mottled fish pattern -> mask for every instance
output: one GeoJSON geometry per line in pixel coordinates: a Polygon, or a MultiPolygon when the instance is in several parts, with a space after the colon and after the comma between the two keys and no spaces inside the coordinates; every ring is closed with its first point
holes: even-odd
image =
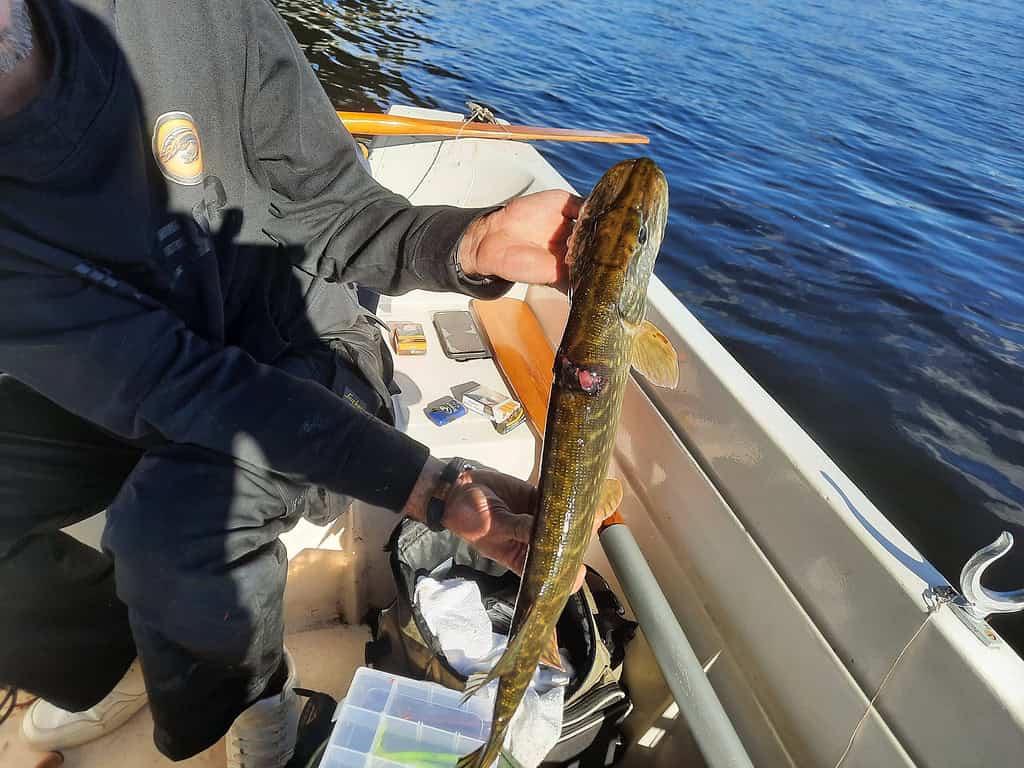
{"type": "Polygon", "coordinates": [[[668,206],[668,190],[664,175],[652,160],[642,158],[620,162],[605,173],[585,202],[569,242],[571,308],[563,337],[555,358],[534,524],[507,650],[490,673],[473,676],[467,684],[467,697],[491,680],[499,679],[491,734],[485,746],[461,759],[458,768],[486,768],[499,756],[507,728],[546,649],[552,647],[552,637],[588,547],[614,444],[625,386],[634,356],[634,345],[645,320],[647,289],[664,232],[668,206]]]}

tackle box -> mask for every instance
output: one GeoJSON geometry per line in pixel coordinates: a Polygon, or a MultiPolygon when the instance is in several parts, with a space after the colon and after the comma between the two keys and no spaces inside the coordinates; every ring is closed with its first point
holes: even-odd
{"type": "Polygon", "coordinates": [[[461,705],[462,694],[434,683],[413,680],[361,666],[356,672],[335,724],[319,768],[445,768],[456,765],[458,759],[480,746],[489,733],[493,704],[487,695],[478,695],[461,705]]]}

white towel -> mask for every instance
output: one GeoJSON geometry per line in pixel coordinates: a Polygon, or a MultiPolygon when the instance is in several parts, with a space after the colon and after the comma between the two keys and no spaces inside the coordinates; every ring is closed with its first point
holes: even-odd
{"type": "Polygon", "coordinates": [[[470,658],[482,658],[492,650],[491,624],[484,610],[478,584],[459,578],[438,581],[430,577],[424,577],[419,580],[416,586],[414,598],[421,611],[428,626],[448,656],[449,650],[463,654],[470,658]]]}
{"type": "MultiPolygon", "coordinates": [[[[493,633],[476,583],[457,578],[439,581],[431,577],[424,577],[417,583],[414,599],[430,630],[438,639],[449,663],[455,670],[464,675],[490,670],[500,657],[507,643],[507,636],[493,633]]],[[[563,654],[563,662],[566,672],[539,667],[507,731],[504,746],[523,768],[536,768],[556,744],[561,731],[565,687],[571,674],[570,667],[563,654]]],[[[498,682],[494,681],[476,694],[494,703],[498,682]]]]}

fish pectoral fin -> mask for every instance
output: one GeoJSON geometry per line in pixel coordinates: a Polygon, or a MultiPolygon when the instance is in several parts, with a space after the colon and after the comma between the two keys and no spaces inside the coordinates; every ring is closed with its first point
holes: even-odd
{"type": "Polygon", "coordinates": [[[678,354],[669,340],[653,323],[645,320],[639,329],[634,340],[632,363],[633,368],[639,372],[656,386],[674,389],[678,383],[679,372],[678,367],[678,354]]]}
{"type": "Polygon", "coordinates": [[[621,482],[614,478],[607,478],[604,482],[600,496],[595,511],[595,519],[598,523],[602,523],[614,514],[620,506],[623,498],[623,490],[621,482]]]}
{"type": "Polygon", "coordinates": [[[557,631],[553,628],[548,642],[542,651],[538,662],[559,671],[565,671],[557,641],[557,631]]]}

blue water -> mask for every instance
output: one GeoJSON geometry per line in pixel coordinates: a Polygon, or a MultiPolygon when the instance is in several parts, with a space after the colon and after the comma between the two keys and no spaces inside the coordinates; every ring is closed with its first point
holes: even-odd
{"type": "MultiPolygon", "coordinates": [[[[1019,551],[993,571],[995,587],[1024,587],[1024,175],[1024,17],[1017,2],[870,0],[824,3],[790,1],[540,2],[525,0],[483,3],[277,0],[338,108],[373,109],[399,102],[461,110],[465,99],[483,100],[512,122],[641,131],[653,137],[649,150],[670,179],[672,207],[657,274],[946,575],[954,581],[966,557],[1006,528],[1018,534],[1019,551]]],[[[636,151],[625,146],[545,144],[541,149],[578,189],[585,192],[608,166],[636,151]]],[[[1024,620],[997,624],[1024,648],[1024,620]]]]}

